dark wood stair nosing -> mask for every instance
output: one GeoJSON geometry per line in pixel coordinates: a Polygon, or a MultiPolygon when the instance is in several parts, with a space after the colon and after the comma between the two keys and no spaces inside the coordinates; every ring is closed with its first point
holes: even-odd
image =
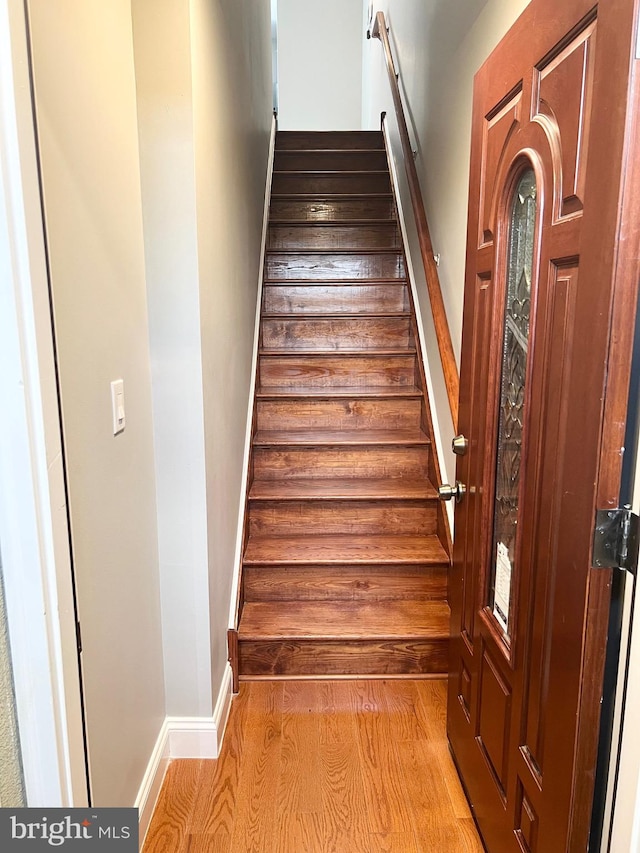
{"type": "Polygon", "coordinates": [[[297,614],[283,614],[278,601],[250,602],[246,617],[241,618],[239,628],[239,640],[268,641],[304,640],[317,641],[386,641],[416,639],[448,639],[450,610],[447,602],[407,600],[351,601],[342,604],[338,625],[331,601],[302,601],[297,614]]]}
{"type": "Polygon", "coordinates": [[[380,148],[376,149],[366,148],[357,149],[353,148],[346,149],[342,148],[321,148],[311,149],[303,148],[297,149],[293,148],[277,149],[276,146],[276,151],[281,154],[305,155],[310,154],[321,154],[325,153],[338,154],[344,154],[344,153],[357,155],[365,154],[369,155],[373,152],[379,154],[386,153],[386,148],[380,148]]]}
{"type": "Polygon", "coordinates": [[[371,277],[355,279],[351,278],[321,279],[323,278],[314,279],[263,278],[263,286],[361,286],[389,285],[393,286],[400,285],[407,285],[408,281],[406,276],[401,277],[387,278],[375,278],[371,277]]]}
{"type": "Polygon", "coordinates": [[[324,190],[318,193],[312,192],[271,192],[270,197],[271,200],[292,199],[306,201],[311,201],[319,203],[340,200],[356,200],[378,198],[389,199],[393,201],[394,197],[392,192],[349,192],[345,193],[335,192],[329,192],[324,190]]]}
{"type": "Polygon", "coordinates": [[[413,479],[405,476],[394,478],[348,478],[336,476],[323,478],[311,478],[300,480],[263,480],[259,478],[253,478],[248,491],[248,500],[253,501],[350,501],[431,502],[438,499],[438,492],[430,481],[426,478],[413,479]]]}
{"type": "Polygon", "coordinates": [[[356,228],[363,227],[374,227],[378,226],[382,227],[397,226],[397,217],[381,217],[370,219],[363,218],[357,219],[312,220],[295,219],[283,220],[285,219],[270,220],[269,227],[318,227],[323,228],[352,227],[356,228]]]}
{"type": "Polygon", "coordinates": [[[247,497],[249,502],[264,504],[269,503],[324,503],[333,502],[346,504],[357,502],[366,503],[415,504],[432,503],[438,500],[437,492],[420,496],[399,494],[395,495],[355,494],[342,494],[310,495],[300,494],[266,495],[254,494],[250,488],[247,497]]]}
{"type": "Polygon", "coordinates": [[[385,566],[391,570],[394,566],[404,567],[411,566],[423,566],[430,567],[449,566],[449,561],[444,559],[431,559],[419,558],[400,560],[394,560],[352,559],[345,558],[332,560],[311,559],[307,560],[265,559],[248,558],[244,556],[242,562],[244,567],[258,567],[281,566],[289,567],[320,566],[324,567],[341,565],[348,566],[359,566],[364,567],[374,563],[379,566],[385,566]]]}
{"type": "Polygon", "coordinates": [[[273,170],[273,176],[285,175],[297,177],[318,176],[347,176],[386,175],[390,176],[390,173],[388,169],[365,169],[361,170],[331,169],[309,169],[287,170],[273,170]]]}
{"type": "Polygon", "coordinates": [[[412,437],[394,437],[390,435],[388,439],[384,439],[384,433],[403,432],[394,430],[372,430],[352,429],[350,430],[317,430],[315,437],[310,430],[256,430],[251,443],[258,447],[340,447],[344,446],[353,447],[365,446],[370,447],[401,447],[430,446],[431,442],[429,438],[424,432],[412,437]],[[324,431],[326,436],[321,436],[324,431]],[[381,434],[376,436],[376,432],[381,434]],[[331,436],[332,431],[335,435],[331,436]]]}
{"type": "Polygon", "coordinates": [[[259,355],[269,356],[302,357],[319,357],[336,356],[348,358],[359,357],[387,357],[411,355],[416,355],[416,347],[408,347],[400,349],[347,349],[343,350],[333,349],[322,350],[290,349],[281,349],[259,348],[259,355]]]}
{"type": "Polygon", "coordinates": [[[413,558],[399,559],[373,559],[369,557],[360,559],[341,557],[337,559],[319,559],[318,557],[298,560],[287,559],[281,556],[273,559],[249,557],[244,554],[242,560],[242,565],[246,567],[289,566],[299,568],[306,566],[369,566],[373,564],[377,566],[386,566],[390,569],[394,566],[449,566],[449,559],[444,557],[436,559],[423,556],[417,556],[413,558]]]}
{"type": "Polygon", "coordinates": [[[264,251],[266,255],[284,255],[288,256],[305,255],[372,255],[399,255],[404,256],[404,251],[402,247],[384,247],[380,248],[374,247],[296,247],[294,248],[268,248],[264,251]]]}
{"type": "Polygon", "coordinates": [[[262,400],[297,399],[348,399],[352,397],[360,399],[377,399],[382,398],[399,399],[408,398],[414,399],[423,397],[423,391],[415,386],[379,386],[379,390],[373,390],[372,386],[367,386],[366,390],[351,386],[312,386],[303,390],[298,386],[289,387],[285,386],[275,386],[270,388],[256,387],[256,398],[262,400]]]}
{"type": "Polygon", "coordinates": [[[411,317],[411,311],[359,312],[330,312],[287,311],[283,312],[271,312],[262,314],[262,319],[273,320],[289,320],[293,321],[310,319],[315,320],[328,320],[345,319],[349,320],[374,319],[405,319],[411,317]]]}
{"type": "Polygon", "coordinates": [[[254,632],[244,635],[240,624],[239,633],[239,642],[285,642],[289,641],[302,642],[321,642],[329,644],[333,642],[365,643],[378,642],[411,641],[427,641],[450,640],[450,635],[448,631],[420,632],[422,633],[408,631],[401,634],[394,634],[390,632],[370,633],[358,635],[346,633],[342,634],[326,634],[308,635],[301,632],[275,633],[260,633],[254,632]]]}

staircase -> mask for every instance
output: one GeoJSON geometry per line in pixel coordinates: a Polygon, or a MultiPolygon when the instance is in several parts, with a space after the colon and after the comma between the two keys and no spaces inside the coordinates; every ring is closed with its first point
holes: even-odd
{"type": "Polygon", "coordinates": [[[446,673],[449,613],[446,601],[448,563],[443,515],[434,486],[438,476],[430,441],[430,418],[424,392],[424,372],[416,345],[415,320],[382,134],[378,132],[277,133],[266,260],[240,602],[237,661],[240,677],[431,674],[446,673]]]}

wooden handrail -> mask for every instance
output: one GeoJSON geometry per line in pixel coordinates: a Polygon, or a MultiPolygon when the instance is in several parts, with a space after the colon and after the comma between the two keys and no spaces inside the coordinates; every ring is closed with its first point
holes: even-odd
{"type": "Polygon", "coordinates": [[[398,83],[398,75],[395,68],[384,13],[379,11],[376,16],[371,35],[381,41],[384,50],[391,91],[396,113],[412,205],[417,227],[419,241],[438,345],[454,430],[457,430],[459,386],[459,376],[432,246],[424,204],[412,150],[398,83]]]}

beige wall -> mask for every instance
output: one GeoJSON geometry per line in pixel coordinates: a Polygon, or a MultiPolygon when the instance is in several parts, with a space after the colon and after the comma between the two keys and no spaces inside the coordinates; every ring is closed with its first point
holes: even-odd
{"type": "Polygon", "coordinates": [[[227,656],[226,637],[238,525],[261,241],[263,206],[272,109],[271,72],[271,29],[269,0],[132,0],[133,13],[154,410],[164,662],[168,714],[174,716],[211,716],[227,656]]]}
{"type": "Polygon", "coordinates": [[[150,373],[130,0],[30,0],[36,99],[59,364],[74,552],[83,643],[83,663],[94,803],[99,806],[132,805],[164,715],[164,707],[150,373]],[[124,378],[127,416],[126,432],[116,437],[112,434],[110,380],[124,378]]]}
{"type": "MultiPolygon", "coordinates": [[[[462,329],[473,78],[476,71],[526,6],[530,0],[436,0],[427,4],[418,0],[387,0],[375,6],[385,12],[404,90],[405,108],[414,146],[417,150],[416,163],[421,184],[435,253],[441,256],[439,274],[455,351],[459,360],[462,329]]],[[[434,410],[439,429],[447,477],[452,483],[455,476],[455,461],[448,449],[453,432],[428,300],[415,229],[410,227],[409,247],[414,261],[420,308],[427,340],[427,357],[434,390],[434,410]]],[[[376,39],[364,43],[364,125],[372,128],[379,127],[381,111],[387,111],[399,173],[404,174],[381,45],[376,39]]],[[[403,202],[406,212],[410,211],[408,192],[404,185],[403,202]]]]}
{"type": "Polygon", "coordinates": [[[218,685],[227,659],[226,636],[234,565],[250,381],[262,228],[262,217],[272,111],[270,9],[268,0],[191,0],[191,20],[196,199],[206,463],[212,681],[218,685]]]}
{"type": "Polygon", "coordinates": [[[92,781],[96,805],[132,804],[164,716],[210,717],[226,664],[226,637],[238,526],[271,115],[271,41],[269,0],[109,0],[31,0],[36,92],[69,475],[72,525],[84,646],[84,665],[92,781]],[[111,435],[109,382],[124,377],[128,427],[121,436],[111,435]]]}
{"type": "Polygon", "coordinates": [[[351,130],[360,128],[362,105],[362,0],[277,0],[278,26],[278,125],[280,129],[311,130],[351,130]]]}
{"type": "Polygon", "coordinates": [[[212,714],[212,686],[211,679],[204,425],[195,182],[190,19],[190,0],[132,0],[141,172],[153,396],[163,641],[167,715],[176,716],[203,716],[212,714]]]}

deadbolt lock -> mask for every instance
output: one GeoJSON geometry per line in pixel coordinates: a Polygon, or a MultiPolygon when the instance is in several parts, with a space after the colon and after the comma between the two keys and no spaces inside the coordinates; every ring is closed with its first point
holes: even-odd
{"type": "Polygon", "coordinates": [[[452,443],[452,450],[455,455],[461,456],[465,455],[468,449],[468,439],[464,435],[460,434],[453,438],[452,443]]]}
{"type": "Polygon", "coordinates": [[[455,487],[448,484],[443,484],[438,490],[440,499],[444,501],[449,501],[455,497],[456,504],[460,502],[466,493],[467,490],[465,485],[457,480],[455,487]]]}

